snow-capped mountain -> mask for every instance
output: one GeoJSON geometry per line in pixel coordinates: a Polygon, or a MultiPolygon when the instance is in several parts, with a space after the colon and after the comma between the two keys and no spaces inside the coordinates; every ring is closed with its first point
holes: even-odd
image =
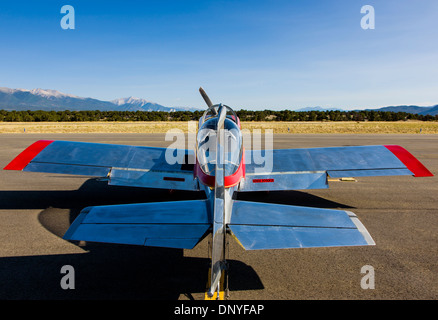
{"type": "Polygon", "coordinates": [[[120,106],[121,105],[127,104],[138,105],[138,106],[147,104],[148,103],[154,103],[152,102],[141,98],[131,97],[133,96],[126,98],[121,98],[109,101],[115,104],[120,106]]]}
{"type": "Polygon", "coordinates": [[[66,97],[77,98],[81,99],[80,97],[73,95],[60,92],[60,91],[48,89],[42,89],[38,88],[36,89],[28,90],[20,89],[18,90],[27,91],[28,91],[33,94],[48,98],[59,98],[66,97]]]}
{"type": "Polygon", "coordinates": [[[125,98],[121,98],[109,101],[119,107],[118,110],[129,111],[176,111],[172,108],[165,107],[156,103],[141,98],[131,97],[125,98]]]}
{"type": "Polygon", "coordinates": [[[0,87],[0,93],[6,93],[10,94],[21,93],[31,93],[31,94],[43,97],[50,98],[58,98],[65,97],[80,98],[80,97],[69,94],[63,93],[59,91],[50,89],[44,89],[38,88],[29,90],[27,89],[13,89],[4,87],[0,87]]]}
{"type": "Polygon", "coordinates": [[[86,98],[73,95],[50,89],[43,89],[39,88],[30,90],[26,89],[13,89],[4,87],[0,87],[0,109],[9,110],[43,110],[48,111],[52,110],[57,111],[68,110],[72,111],[85,110],[118,111],[174,111],[183,110],[183,108],[174,108],[166,107],[161,105],[144,99],[132,97],[116,99],[111,101],[104,101],[92,98],[86,98]]]}

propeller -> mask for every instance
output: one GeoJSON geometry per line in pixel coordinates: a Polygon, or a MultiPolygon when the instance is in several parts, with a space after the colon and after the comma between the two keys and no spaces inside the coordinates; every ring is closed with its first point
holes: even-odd
{"type": "Polygon", "coordinates": [[[199,90],[200,93],[207,105],[212,111],[214,115],[217,115],[217,111],[216,108],[212,108],[213,104],[208,96],[202,87],[200,87],[199,90]]]}

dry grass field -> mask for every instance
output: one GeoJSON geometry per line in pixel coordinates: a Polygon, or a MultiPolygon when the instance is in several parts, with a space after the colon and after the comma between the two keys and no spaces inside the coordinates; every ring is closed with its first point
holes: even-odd
{"type": "MultiPolygon", "coordinates": [[[[252,132],[257,129],[263,130],[272,129],[274,134],[284,133],[307,134],[322,134],[326,133],[341,134],[414,134],[420,133],[425,134],[438,134],[438,122],[434,121],[425,122],[419,121],[401,121],[397,122],[242,122],[242,129],[246,129],[252,132]]],[[[180,130],[184,132],[196,132],[197,128],[197,121],[183,122],[159,121],[157,122],[4,122],[0,123],[0,134],[3,133],[164,133],[170,130],[180,130]]]]}

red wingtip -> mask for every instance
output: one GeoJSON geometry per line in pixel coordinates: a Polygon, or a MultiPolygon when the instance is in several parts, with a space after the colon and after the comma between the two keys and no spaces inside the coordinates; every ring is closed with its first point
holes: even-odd
{"type": "Polygon", "coordinates": [[[54,141],[52,140],[39,140],[31,145],[22,152],[15,158],[5,167],[4,166],[4,170],[22,170],[29,164],[32,159],[36,156],[45,148],[54,141]]]}
{"type": "Polygon", "coordinates": [[[400,146],[396,145],[384,145],[389,150],[413,173],[415,177],[423,177],[434,176],[423,164],[404,148],[400,146]]]}

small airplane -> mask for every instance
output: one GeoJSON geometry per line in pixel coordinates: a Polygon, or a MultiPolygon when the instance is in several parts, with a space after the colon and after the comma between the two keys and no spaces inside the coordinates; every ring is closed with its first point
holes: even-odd
{"type": "Polygon", "coordinates": [[[222,104],[213,104],[201,87],[200,92],[208,107],[199,121],[195,150],[176,150],[184,155],[183,160],[172,164],[166,158],[167,148],[61,141],[41,140],[33,143],[3,169],[7,170],[82,175],[107,178],[110,185],[181,190],[205,191],[205,199],[86,207],[76,218],[63,237],[68,240],[189,249],[193,248],[208,235],[213,234],[210,242],[211,262],[208,297],[219,297],[221,279],[227,271],[227,240],[231,235],[245,250],[374,245],[373,239],[354,213],[348,211],[235,200],[235,192],[315,189],[328,188],[328,178],[375,176],[410,175],[417,177],[433,176],[431,172],[403,147],[393,145],[359,146],[298,149],[260,150],[266,158],[272,159],[271,166],[264,166],[253,159],[255,150],[244,150],[240,120],[231,108],[222,104]]]}

